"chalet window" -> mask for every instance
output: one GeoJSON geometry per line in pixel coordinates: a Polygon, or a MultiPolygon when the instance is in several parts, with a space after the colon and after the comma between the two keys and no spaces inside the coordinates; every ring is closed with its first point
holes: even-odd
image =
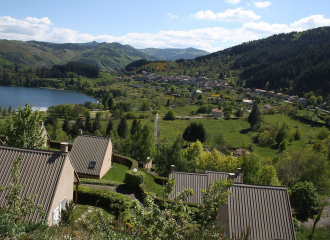
{"type": "Polygon", "coordinates": [[[61,211],[66,209],[66,197],[64,197],[60,203],[60,213],[61,211]]]}
{"type": "Polygon", "coordinates": [[[89,168],[92,169],[94,169],[96,164],[96,162],[95,161],[91,161],[89,164],[89,168]]]}
{"type": "Polygon", "coordinates": [[[60,219],[59,218],[59,209],[57,206],[56,208],[53,212],[53,225],[57,225],[58,224],[60,219]]]}

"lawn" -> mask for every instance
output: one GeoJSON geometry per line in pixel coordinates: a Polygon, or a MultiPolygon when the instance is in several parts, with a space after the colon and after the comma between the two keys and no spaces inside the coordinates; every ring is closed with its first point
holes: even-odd
{"type": "Polygon", "coordinates": [[[76,205],[76,206],[73,211],[73,216],[74,220],[78,220],[76,219],[80,218],[80,216],[88,210],[89,205],[83,205],[80,204],[76,205]]]}
{"type": "Polygon", "coordinates": [[[156,183],[155,182],[153,177],[148,173],[146,169],[139,169],[145,172],[145,175],[144,184],[146,187],[148,192],[153,192],[159,197],[163,197],[163,191],[164,187],[163,186],[156,183]]]}
{"type": "Polygon", "coordinates": [[[89,215],[93,213],[97,210],[98,210],[102,211],[103,215],[110,218],[115,219],[115,216],[112,214],[108,212],[102,208],[97,207],[93,206],[92,208],[89,208],[91,206],[87,205],[77,204],[73,211],[73,216],[74,220],[77,220],[79,218],[84,214],[85,216],[89,215]],[[87,211],[91,209],[92,209],[93,212],[89,212],[87,211]]]}
{"type": "Polygon", "coordinates": [[[123,183],[125,178],[125,173],[130,169],[125,165],[124,165],[117,163],[113,163],[113,167],[104,175],[102,179],[111,180],[109,181],[119,182],[123,183]]]}

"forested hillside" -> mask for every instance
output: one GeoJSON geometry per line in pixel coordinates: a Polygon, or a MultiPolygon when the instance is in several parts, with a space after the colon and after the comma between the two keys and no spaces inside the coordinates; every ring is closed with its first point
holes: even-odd
{"type": "MultiPolygon", "coordinates": [[[[330,27],[323,27],[302,32],[293,32],[286,34],[282,34],[274,35],[265,39],[248,42],[217,52],[190,60],[180,60],[171,66],[165,74],[185,74],[195,76],[204,75],[214,80],[225,76],[234,82],[243,82],[246,87],[263,88],[263,89],[279,91],[290,94],[302,94],[313,90],[318,95],[329,96],[330,92],[330,27]]],[[[148,64],[134,69],[137,73],[143,70],[157,69],[149,61],[148,64]]]]}
{"type": "Polygon", "coordinates": [[[23,67],[43,67],[41,66],[50,67],[57,64],[63,64],[72,61],[83,62],[97,66],[101,70],[106,70],[111,71],[123,68],[128,64],[133,61],[144,58],[150,60],[155,60],[156,58],[147,55],[137,50],[130,46],[117,43],[96,43],[96,42],[76,44],[77,43],[67,43],[61,44],[44,42],[30,41],[28,42],[18,41],[0,40],[0,67],[16,67],[14,66],[23,67]]]}
{"type": "Polygon", "coordinates": [[[209,53],[205,51],[193,48],[179,49],[163,49],[151,48],[148,48],[144,49],[138,49],[142,52],[151,56],[153,56],[159,59],[160,60],[169,60],[188,59],[193,59],[200,56],[203,56],[209,53]]]}

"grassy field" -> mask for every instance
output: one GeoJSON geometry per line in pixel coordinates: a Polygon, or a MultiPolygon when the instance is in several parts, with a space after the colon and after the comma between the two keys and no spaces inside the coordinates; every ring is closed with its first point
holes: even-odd
{"type": "Polygon", "coordinates": [[[125,178],[125,173],[130,169],[125,165],[124,165],[117,163],[113,163],[113,167],[104,175],[102,179],[111,180],[109,181],[119,182],[123,183],[125,178]]]}
{"type": "MultiPolygon", "coordinates": [[[[205,145],[212,147],[217,146],[214,142],[213,137],[218,131],[223,133],[228,144],[234,147],[241,147],[248,146],[252,141],[253,132],[249,131],[249,124],[246,119],[199,119],[183,120],[165,121],[161,119],[158,122],[158,130],[160,134],[159,138],[165,138],[171,143],[173,143],[178,134],[182,134],[191,121],[204,124],[208,137],[207,141],[205,145]]],[[[288,146],[288,150],[294,151],[298,151],[304,148],[309,142],[310,138],[315,139],[315,133],[318,128],[292,119],[286,115],[282,114],[277,114],[273,115],[264,115],[263,118],[265,123],[273,124],[280,123],[278,124],[287,123],[293,132],[297,126],[301,129],[301,139],[297,141],[292,141],[291,145],[288,146]]],[[[273,157],[278,151],[278,149],[269,147],[262,147],[255,145],[254,149],[257,154],[263,157],[273,157]]]]}
{"type": "Polygon", "coordinates": [[[231,119],[227,120],[223,119],[201,119],[183,120],[165,121],[161,119],[158,122],[158,130],[160,133],[160,138],[166,138],[169,142],[173,143],[175,139],[178,135],[183,133],[185,129],[190,123],[192,121],[203,124],[205,128],[208,135],[207,146],[214,146],[213,136],[218,132],[222,132],[224,134],[225,138],[229,144],[236,147],[240,147],[244,145],[249,143],[251,138],[250,133],[246,131],[249,127],[249,123],[243,119],[231,119]]]}

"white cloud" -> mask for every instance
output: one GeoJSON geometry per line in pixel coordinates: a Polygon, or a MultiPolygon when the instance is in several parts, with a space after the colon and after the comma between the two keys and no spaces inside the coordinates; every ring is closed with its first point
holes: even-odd
{"type": "Polygon", "coordinates": [[[169,17],[169,19],[173,20],[174,19],[178,19],[179,17],[180,16],[170,13],[168,13],[165,15],[169,17]]]}
{"type": "Polygon", "coordinates": [[[330,24],[330,19],[326,19],[323,15],[311,15],[311,16],[304,18],[301,19],[290,24],[290,27],[294,28],[295,30],[300,31],[308,29],[313,28],[324,26],[329,26],[330,24]]]}
{"type": "Polygon", "coordinates": [[[193,15],[192,16],[197,19],[204,19],[218,21],[239,22],[248,22],[257,20],[261,18],[261,16],[257,15],[251,10],[244,10],[244,8],[239,8],[235,9],[229,9],[224,12],[216,13],[215,13],[210,10],[204,11],[200,11],[193,15]]]}
{"type": "Polygon", "coordinates": [[[159,31],[155,33],[139,32],[131,32],[122,36],[102,35],[95,36],[87,33],[81,33],[71,29],[61,28],[54,26],[48,18],[43,18],[39,19],[33,18],[28,18],[20,20],[9,17],[0,17],[0,39],[33,40],[62,43],[68,43],[66,42],[76,43],[96,41],[99,42],[117,42],[130,45],[136,48],[145,48],[149,47],[162,48],[180,48],[193,47],[212,52],[219,50],[248,41],[260,39],[274,34],[291,32],[292,31],[301,31],[316,27],[325,26],[330,26],[330,20],[321,15],[313,15],[288,24],[273,24],[262,21],[258,22],[248,22],[244,23],[238,28],[232,29],[221,27],[204,28],[182,31],[159,31]]]}
{"type": "Polygon", "coordinates": [[[255,6],[255,7],[260,8],[265,8],[270,6],[271,4],[272,6],[272,2],[267,1],[265,2],[252,1],[255,6]]]}
{"type": "Polygon", "coordinates": [[[239,2],[242,0],[225,0],[226,3],[235,4],[241,3],[239,2]]]}
{"type": "Polygon", "coordinates": [[[30,17],[28,17],[23,20],[21,20],[15,19],[9,16],[2,16],[4,17],[0,17],[0,31],[1,35],[6,36],[14,35],[17,36],[23,35],[24,36],[31,36],[43,34],[46,30],[50,29],[51,24],[52,24],[48,17],[43,18],[39,19],[30,17]]]}

